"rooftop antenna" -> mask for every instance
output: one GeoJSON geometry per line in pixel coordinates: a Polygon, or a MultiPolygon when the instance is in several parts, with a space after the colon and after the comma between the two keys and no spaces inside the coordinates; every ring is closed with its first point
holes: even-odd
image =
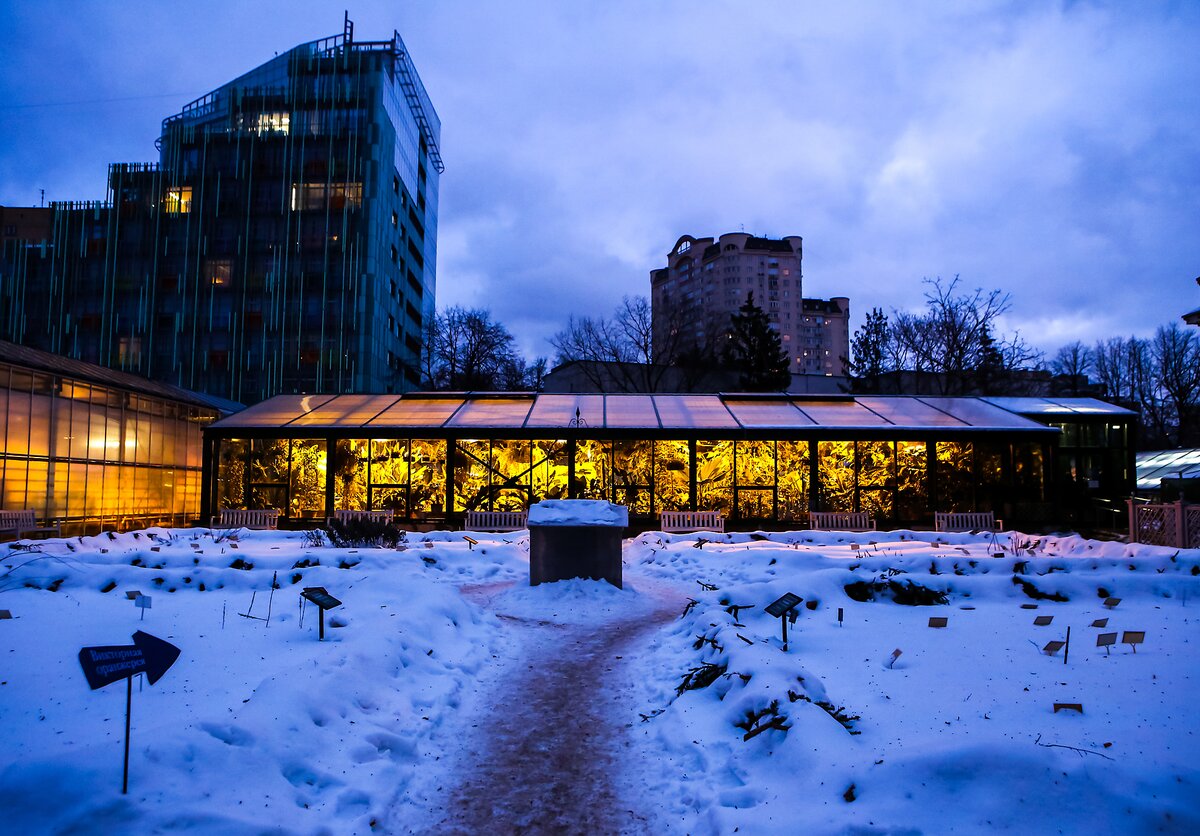
{"type": "Polygon", "coordinates": [[[354,26],[353,22],[349,17],[348,10],[344,10],[344,37],[347,44],[353,43],[353,32],[354,26]]]}
{"type": "MultiPolygon", "coordinates": [[[[44,188],[40,190],[40,197],[41,195],[40,203],[40,207],[44,207],[45,203],[45,192],[44,188]]],[[[1200,282],[1200,280],[1197,281],[1200,282]]]]}

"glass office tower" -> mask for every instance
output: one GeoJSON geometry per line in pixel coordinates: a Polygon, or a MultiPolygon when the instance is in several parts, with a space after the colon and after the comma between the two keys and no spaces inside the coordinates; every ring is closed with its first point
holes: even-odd
{"type": "Polygon", "coordinates": [[[50,237],[38,245],[7,248],[1,267],[0,338],[245,403],[291,392],[403,392],[416,386],[423,323],[434,309],[440,123],[399,34],[386,41],[356,42],[348,20],[343,34],[298,46],[193,102],[163,122],[158,163],[112,165],[107,202],[55,203],[50,237]]]}

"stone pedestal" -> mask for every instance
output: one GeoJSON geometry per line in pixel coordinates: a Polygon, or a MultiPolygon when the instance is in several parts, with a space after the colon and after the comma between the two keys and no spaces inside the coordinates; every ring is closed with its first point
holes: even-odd
{"type": "Polygon", "coordinates": [[[535,585],[574,578],[603,580],[622,589],[622,538],[628,523],[627,508],[602,501],[582,500],[548,500],[531,507],[528,521],[530,533],[530,584],[535,585]]]}

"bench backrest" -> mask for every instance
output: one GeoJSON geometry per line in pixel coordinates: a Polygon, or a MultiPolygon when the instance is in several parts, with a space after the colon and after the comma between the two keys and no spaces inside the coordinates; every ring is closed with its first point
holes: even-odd
{"type": "Polygon", "coordinates": [[[33,528],[36,524],[36,514],[34,510],[26,509],[25,510],[9,511],[8,510],[0,511],[0,529],[27,528],[33,528]]]}
{"type": "Polygon", "coordinates": [[[710,511],[663,511],[660,515],[660,522],[661,530],[665,532],[677,532],[701,530],[724,531],[724,519],[720,512],[710,511]]]}
{"type": "Polygon", "coordinates": [[[816,530],[845,530],[852,531],[875,530],[875,522],[870,519],[869,512],[822,512],[814,511],[809,513],[810,521],[810,528],[816,530]]]}
{"type": "Polygon", "coordinates": [[[274,510],[221,509],[219,515],[219,527],[236,527],[268,529],[273,529],[277,528],[280,511],[274,510]]]}
{"type": "Polygon", "coordinates": [[[465,519],[465,529],[478,531],[499,530],[519,530],[528,527],[528,512],[489,511],[467,511],[465,519]]]}
{"type": "Polygon", "coordinates": [[[354,520],[365,519],[390,524],[394,518],[394,511],[388,510],[367,511],[363,510],[336,510],[334,518],[339,522],[345,523],[354,520]]]}
{"type": "Polygon", "coordinates": [[[996,530],[996,523],[994,512],[935,512],[935,530],[945,532],[985,530],[996,530]]]}

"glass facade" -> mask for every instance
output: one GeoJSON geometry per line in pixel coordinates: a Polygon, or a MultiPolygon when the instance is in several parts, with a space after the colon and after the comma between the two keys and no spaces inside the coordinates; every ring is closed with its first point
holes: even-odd
{"type": "Polygon", "coordinates": [[[54,203],[46,240],[7,242],[0,258],[0,338],[243,403],[253,403],[282,392],[402,392],[417,386],[423,324],[434,309],[438,192],[440,172],[440,124],[402,41],[356,42],[347,34],[297,46],[188,105],[162,123],[158,162],[111,165],[106,202],[54,203]]]}
{"type": "MultiPolygon", "coordinates": [[[[0,441],[4,442],[0,462],[0,506],[7,510],[33,509],[40,519],[61,521],[64,534],[96,533],[102,529],[125,529],[155,524],[183,526],[199,518],[201,500],[202,428],[221,416],[217,409],[187,402],[184,397],[153,396],[112,383],[105,384],[40,369],[0,363],[0,441]]],[[[222,494],[222,501],[238,501],[244,498],[222,494]]]]}
{"type": "Polygon", "coordinates": [[[429,393],[351,401],[362,396],[279,397],[213,425],[208,500],[215,507],[274,507],[295,520],[321,516],[326,508],[393,509],[406,518],[461,515],[469,510],[520,510],[544,498],[603,499],[628,506],[632,517],[648,520],[665,510],[713,510],[748,525],[803,524],[810,510],[867,511],[881,524],[930,525],[935,511],[991,510],[1012,522],[1054,500],[1051,463],[1059,455],[1060,431],[971,398],[939,399],[936,411],[915,399],[871,399],[871,410],[850,398],[752,404],[719,396],[442,395],[429,393]],[[573,420],[586,407],[594,423],[573,420]],[[787,414],[796,416],[794,426],[781,425],[787,414]]]}

